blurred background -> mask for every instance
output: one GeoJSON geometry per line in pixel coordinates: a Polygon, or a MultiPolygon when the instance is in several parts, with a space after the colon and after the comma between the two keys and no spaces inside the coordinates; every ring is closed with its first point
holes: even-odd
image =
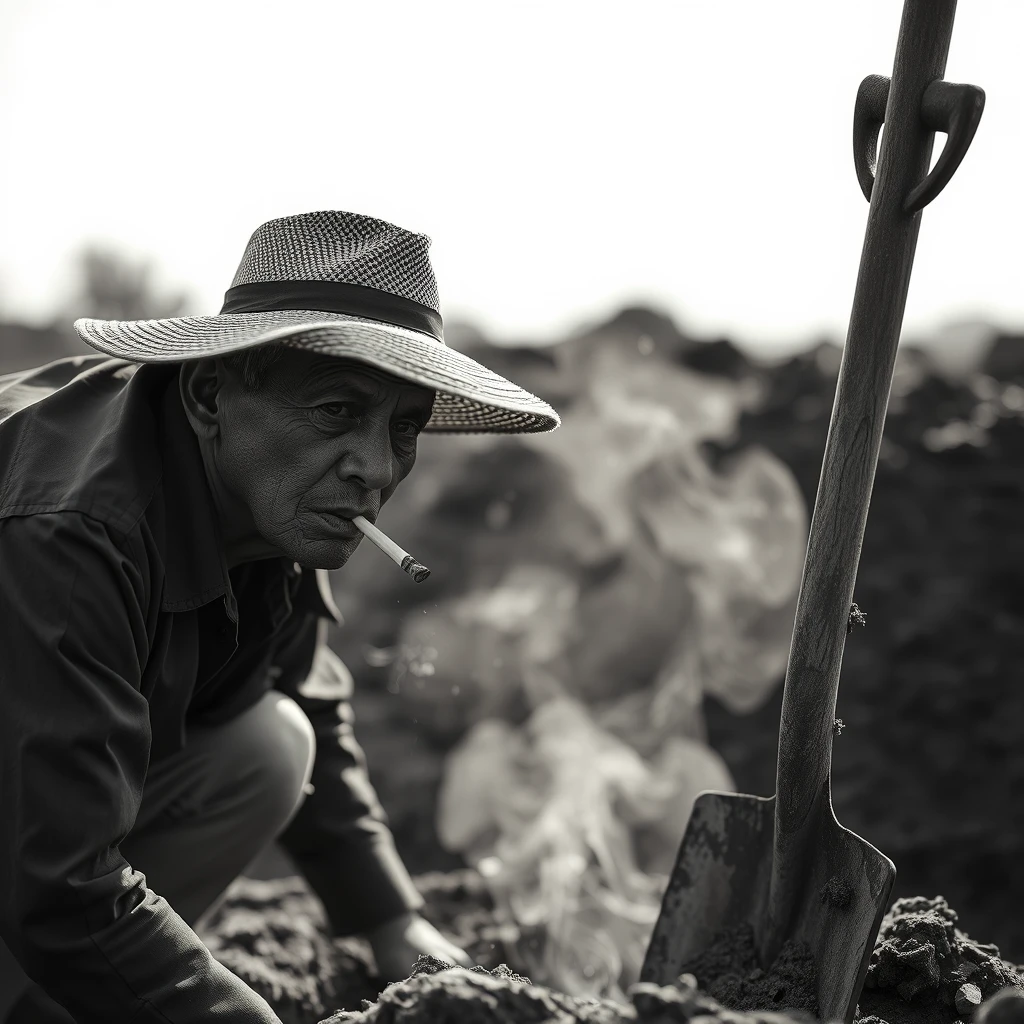
{"type": "MultiPolygon", "coordinates": [[[[772,794],[783,679],[797,589],[868,208],[856,183],[851,152],[852,101],[864,75],[891,73],[901,0],[516,4],[513,8],[465,3],[132,3],[5,0],[0,19],[0,374],[88,351],[70,327],[75,317],[144,318],[217,312],[251,231],[269,218],[316,209],[351,209],[431,234],[448,342],[555,404],[565,423],[555,434],[530,438],[423,437],[419,466],[380,524],[434,571],[418,588],[365,545],[333,582],[346,623],[331,639],[357,679],[356,728],[406,862],[415,873],[473,867],[485,880],[533,977],[569,992],[614,993],[634,979],[694,796],[704,788],[772,794]]],[[[1012,0],[975,0],[958,11],[945,78],[983,86],[987,107],[968,157],[923,222],[856,593],[868,623],[848,640],[839,700],[832,797],[838,819],[896,861],[896,895],[947,896],[968,933],[1024,963],[1024,874],[1024,773],[1022,463],[1024,452],[1024,297],[1018,283],[1024,192],[1008,186],[1024,157],[1024,89],[1018,71],[1024,7],[1012,0]]]]}

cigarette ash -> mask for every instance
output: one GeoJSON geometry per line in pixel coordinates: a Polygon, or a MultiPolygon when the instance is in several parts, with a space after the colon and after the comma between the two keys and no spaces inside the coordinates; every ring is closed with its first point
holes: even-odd
{"type": "Polygon", "coordinates": [[[996,945],[978,943],[956,927],[958,916],[941,896],[930,899],[920,897],[897,899],[883,920],[870,962],[860,1005],[861,1013],[891,1024],[940,1024],[971,1019],[980,1002],[1007,988],[1019,991],[1024,998],[1024,974],[1021,969],[1001,959],[996,945]]]}
{"type": "Polygon", "coordinates": [[[757,954],[753,930],[748,922],[721,933],[699,957],[684,966],[683,972],[694,976],[701,989],[731,1009],[743,1011],[773,1008],[786,1011],[801,1010],[815,1014],[819,1011],[816,994],[817,974],[813,954],[806,943],[785,942],[769,969],[762,969],[757,954]]]}

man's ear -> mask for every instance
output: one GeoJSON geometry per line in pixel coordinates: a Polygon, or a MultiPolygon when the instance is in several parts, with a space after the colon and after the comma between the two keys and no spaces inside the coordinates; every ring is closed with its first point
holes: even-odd
{"type": "Polygon", "coordinates": [[[204,358],[183,363],[179,375],[179,390],[185,412],[194,430],[200,438],[212,439],[219,433],[220,421],[218,400],[225,381],[225,370],[221,360],[216,358],[204,358]]]}

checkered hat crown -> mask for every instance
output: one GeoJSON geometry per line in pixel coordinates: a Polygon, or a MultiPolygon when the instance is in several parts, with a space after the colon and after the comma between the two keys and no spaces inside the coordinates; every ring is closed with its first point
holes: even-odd
{"type": "Polygon", "coordinates": [[[324,211],[284,217],[266,222],[252,234],[231,287],[274,281],[319,281],[352,284],[379,290],[422,304],[439,313],[440,305],[436,281],[428,255],[431,239],[376,218],[342,211],[324,211]]]}
{"type": "Polygon", "coordinates": [[[430,238],[376,218],[344,211],[322,211],[265,221],[252,235],[219,314],[134,321],[114,321],[85,318],[75,321],[75,330],[92,348],[132,362],[178,362],[239,352],[263,344],[274,343],[364,363],[435,391],[434,411],[425,429],[438,432],[526,433],[552,430],[560,421],[557,413],[544,401],[475,360],[445,346],[435,277],[428,256],[430,238]]]}

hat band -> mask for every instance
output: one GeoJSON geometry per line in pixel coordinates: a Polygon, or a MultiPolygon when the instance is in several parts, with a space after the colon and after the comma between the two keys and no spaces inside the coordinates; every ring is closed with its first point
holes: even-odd
{"type": "Polygon", "coordinates": [[[226,291],[221,314],[264,312],[287,310],[310,310],[338,313],[379,321],[427,334],[443,344],[442,317],[430,307],[409,299],[376,289],[348,283],[323,281],[270,281],[238,285],[226,291]]]}

